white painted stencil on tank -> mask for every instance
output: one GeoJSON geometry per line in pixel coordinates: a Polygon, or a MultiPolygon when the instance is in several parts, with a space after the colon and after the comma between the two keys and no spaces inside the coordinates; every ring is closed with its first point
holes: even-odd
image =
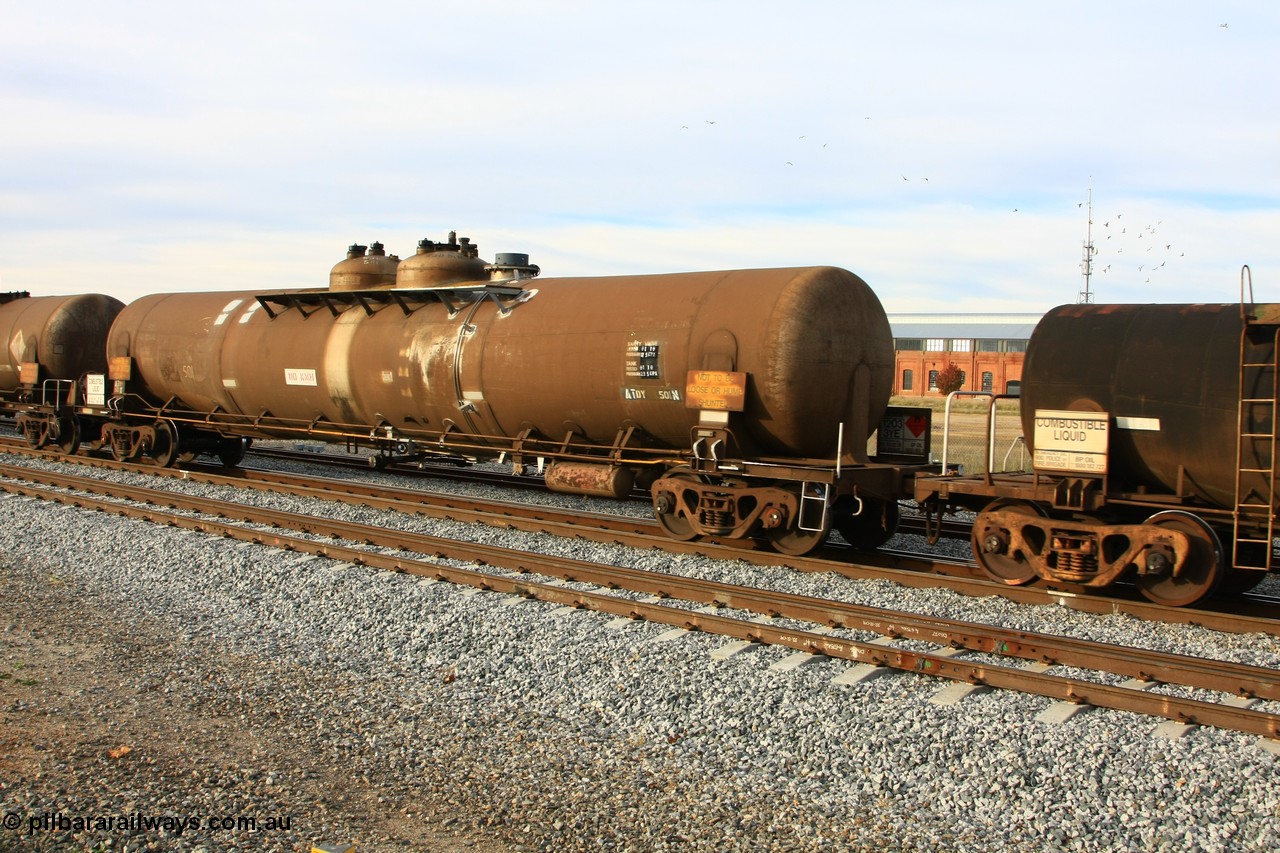
{"type": "Polygon", "coordinates": [[[262,306],[259,302],[255,301],[243,312],[238,321],[241,324],[245,324],[249,322],[252,317],[262,306]]]}
{"type": "Polygon", "coordinates": [[[241,299],[236,299],[229,302],[224,308],[221,313],[216,319],[213,324],[215,326],[223,325],[231,314],[244,301],[241,299]]]}

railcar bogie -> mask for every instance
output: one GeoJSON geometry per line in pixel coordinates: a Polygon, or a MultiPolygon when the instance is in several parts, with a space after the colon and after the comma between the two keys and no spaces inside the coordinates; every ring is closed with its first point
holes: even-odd
{"type": "Polygon", "coordinates": [[[38,449],[45,448],[55,448],[68,456],[77,452],[81,442],[79,422],[76,416],[56,411],[42,411],[38,409],[30,409],[16,413],[15,425],[29,445],[38,449]]]}

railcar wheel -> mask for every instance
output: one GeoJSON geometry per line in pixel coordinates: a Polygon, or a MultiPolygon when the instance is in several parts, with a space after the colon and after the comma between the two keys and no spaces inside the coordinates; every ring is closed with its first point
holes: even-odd
{"type": "Polygon", "coordinates": [[[238,438],[227,438],[219,441],[216,453],[219,459],[224,467],[237,467],[243,459],[246,451],[246,444],[244,439],[238,438]]]}
{"type": "Polygon", "coordinates": [[[654,502],[654,517],[667,536],[680,541],[690,541],[698,535],[691,521],[685,516],[676,512],[679,505],[677,498],[685,483],[697,483],[702,481],[699,475],[686,468],[674,468],[655,483],[654,502]]]}
{"type": "Polygon", "coordinates": [[[805,556],[825,543],[830,533],[834,515],[834,506],[823,506],[818,529],[801,529],[801,520],[813,525],[815,511],[805,512],[806,503],[813,510],[816,495],[806,495],[802,492],[796,492],[800,513],[794,518],[788,519],[785,525],[768,529],[766,534],[773,548],[779,552],[791,556],[805,556]]]}
{"type": "Polygon", "coordinates": [[[156,421],[153,427],[155,437],[151,450],[151,456],[156,465],[160,467],[171,467],[180,455],[178,434],[176,429],[171,422],[162,419],[156,421]]]}
{"type": "Polygon", "coordinates": [[[853,502],[840,499],[832,510],[835,514],[833,525],[836,531],[853,547],[860,550],[873,550],[884,544],[895,535],[900,519],[899,507],[896,501],[889,501],[873,498],[862,498],[862,511],[856,515],[850,514],[853,502]]]}
{"type": "Polygon", "coordinates": [[[1177,578],[1170,573],[1155,575],[1138,575],[1137,585],[1144,596],[1153,602],[1172,607],[1190,606],[1215,592],[1225,573],[1225,554],[1218,536],[1205,522],[1190,513],[1174,510],[1159,512],[1147,519],[1145,523],[1179,531],[1187,535],[1191,542],[1191,549],[1185,564],[1177,578]]]}
{"type": "Polygon", "coordinates": [[[58,437],[54,441],[60,452],[66,455],[75,455],[79,448],[81,439],[78,420],[73,417],[66,417],[58,419],[58,437]]]}
{"type": "Polygon", "coordinates": [[[802,530],[797,527],[789,529],[785,528],[775,528],[768,531],[768,538],[773,548],[783,554],[790,556],[805,556],[826,542],[831,530],[831,516],[828,512],[825,521],[821,528],[817,530],[802,530]]]}
{"type": "Polygon", "coordinates": [[[971,533],[971,547],[979,566],[993,580],[1013,586],[1027,585],[1036,581],[1039,577],[1031,563],[1022,554],[1010,554],[1007,549],[1010,543],[1009,532],[1004,526],[991,524],[986,517],[987,512],[998,510],[1038,518],[1048,518],[1047,512],[1037,504],[1011,499],[998,499],[987,506],[976,518],[971,533]]]}

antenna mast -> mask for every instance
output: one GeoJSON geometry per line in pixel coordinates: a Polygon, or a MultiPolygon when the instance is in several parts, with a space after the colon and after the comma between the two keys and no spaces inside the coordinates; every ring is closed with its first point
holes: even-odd
{"type": "Polygon", "coordinates": [[[1094,300],[1090,287],[1092,271],[1092,260],[1097,251],[1092,242],[1091,230],[1092,226],[1092,194],[1090,177],[1088,196],[1088,211],[1086,239],[1083,245],[1083,252],[1081,266],[1084,277],[1084,288],[1078,295],[1078,304],[1092,304],[1094,300]]]}

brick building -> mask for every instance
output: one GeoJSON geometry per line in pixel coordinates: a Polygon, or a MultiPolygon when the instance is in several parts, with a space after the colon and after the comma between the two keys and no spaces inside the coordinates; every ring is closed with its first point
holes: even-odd
{"type": "Polygon", "coordinates": [[[896,366],[893,394],[899,396],[939,396],[936,384],[939,372],[953,362],[965,375],[965,391],[984,391],[1001,394],[1019,392],[1028,340],[1042,314],[889,314],[894,341],[896,366]]]}

